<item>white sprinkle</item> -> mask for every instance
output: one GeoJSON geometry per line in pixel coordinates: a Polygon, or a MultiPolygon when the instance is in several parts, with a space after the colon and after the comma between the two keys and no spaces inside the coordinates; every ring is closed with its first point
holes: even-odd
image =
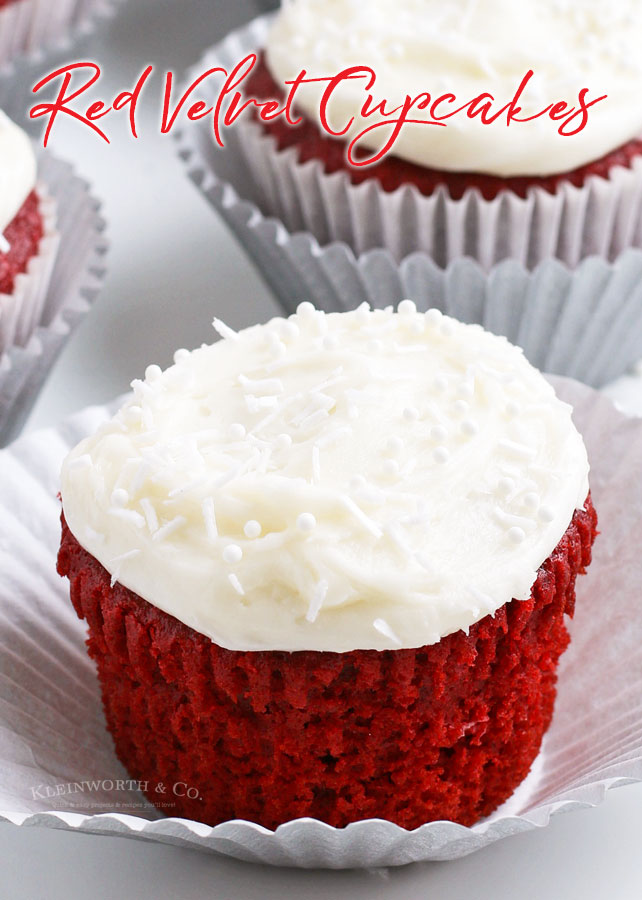
{"type": "Polygon", "coordinates": [[[461,424],[461,430],[465,435],[469,436],[473,436],[477,434],[479,430],[479,427],[475,421],[470,419],[464,419],[461,424]]]}
{"type": "Polygon", "coordinates": [[[324,422],[329,416],[327,409],[317,409],[316,411],[307,416],[299,423],[299,427],[305,430],[309,430],[324,422]]]}
{"type": "Polygon", "coordinates": [[[176,497],[179,497],[187,493],[197,487],[200,487],[206,480],[206,475],[201,475],[191,481],[177,487],[168,492],[168,498],[172,499],[176,497]]]}
{"type": "MultiPolygon", "coordinates": [[[[73,469],[82,469],[91,467],[93,465],[91,457],[89,454],[84,454],[70,461],[68,468],[73,469]]],[[[112,500],[113,503],[113,497],[112,500]]]]}
{"type": "Polygon", "coordinates": [[[512,543],[518,544],[524,541],[526,535],[525,531],[521,528],[517,526],[513,526],[508,530],[507,535],[509,539],[512,543]]]}
{"type": "Polygon", "coordinates": [[[550,507],[546,506],[541,506],[538,512],[538,517],[542,522],[549,523],[553,521],[555,517],[555,513],[550,507]]]}
{"type": "Polygon", "coordinates": [[[449,452],[447,448],[443,446],[437,446],[433,451],[433,459],[439,464],[444,464],[448,462],[450,456],[449,452]]]}
{"type": "Polygon", "coordinates": [[[402,440],[397,436],[393,435],[387,439],[386,443],[384,448],[386,453],[392,455],[398,455],[403,449],[404,445],[402,440]]]}
{"type": "Polygon", "coordinates": [[[337,339],[334,335],[327,335],[323,337],[322,343],[323,349],[329,351],[333,351],[338,349],[339,343],[337,339]]]}
{"type": "Polygon", "coordinates": [[[312,473],[313,481],[317,483],[321,480],[320,454],[319,447],[315,444],[312,448],[312,473]]]}
{"type": "Polygon", "coordinates": [[[146,498],[140,499],[140,504],[143,511],[149,532],[152,534],[158,530],[159,525],[156,511],[150,499],[146,498]]]}
{"type": "Polygon", "coordinates": [[[246,429],[243,424],[239,423],[234,423],[230,426],[229,431],[230,437],[235,440],[241,440],[245,437],[246,433],[246,429]]]}
{"type": "Polygon", "coordinates": [[[112,493],[111,498],[111,502],[114,507],[120,509],[126,507],[129,501],[129,495],[127,491],[123,488],[116,488],[112,493]]]}
{"type": "Polygon", "coordinates": [[[369,321],[371,310],[370,305],[364,300],[355,311],[355,315],[356,319],[359,324],[365,324],[369,321]]]}
{"type": "Polygon", "coordinates": [[[243,552],[240,546],[236,544],[228,544],[224,549],[222,555],[224,562],[231,564],[239,563],[243,556],[243,552]]]}
{"type": "Polygon", "coordinates": [[[364,528],[377,538],[381,538],[383,533],[380,527],[368,516],[357,505],[348,495],[341,495],[341,502],[363,526],[364,528]]]}
{"type": "Polygon", "coordinates": [[[248,539],[253,539],[258,538],[262,532],[262,528],[260,524],[257,520],[248,520],[244,526],[244,533],[248,539]]]}
{"type": "Polygon", "coordinates": [[[285,340],[296,340],[300,333],[300,329],[294,321],[283,320],[278,323],[278,328],[282,338],[285,340]]]}
{"type": "Polygon", "coordinates": [[[222,339],[238,340],[238,334],[235,330],[228,326],[221,320],[215,317],[212,324],[214,328],[222,339]]]}
{"type": "Polygon", "coordinates": [[[313,531],[317,524],[316,519],[312,513],[305,512],[298,515],[296,522],[297,527],[301,532],[308,533],[313,531]]]}
{"type": "Polygon", "coordinates": [[[394,459],[388,459],[383,462],[382,470],[383,474],[387,477],[393,478],[398,476],[400,471],[400,467],[398,461],[394,459]]]}
{"type": "Polygon", "coordinates": [[[413,422],[419,420],[419,411],[416,407],[412,406],[410,407],[404,407],[402,414],[404,419],[409,422],[413,422]]]}
{"type": "Polygon", "coordinates": [[[190,352],[186,349],[181,348],[175,351],[173,359],[176,364],[179,364],[187,361],[191,356],[190,352]]]}
{"type": "Polygon", "coordinates": [[[321,609],[329,588],[328,581],[321,579],[317,584],[312,595],[307,613],[306,614],[306,620],[311,623],[315,622],[321,609]]]}
{"type": "Polygon", "coordinates": [[[494,509],[493,514],[497,521],[506,527],[514,526],[522,530],[530,530],[534,527],[532,521],[522,516],[515,515],[504,511],[498,506],[494,509]]]}
{"type": "Polygon", "coordinates": [[[233,588],[239,595],[244,596],[245,592],[243,588],[241,583],[238,578],[235,574],[232,573],[228,575],[228,580],[233,588]]]}
{"type": "Polygon", "coordinates": [[[425,321],[422,317],[418,317],[411,322],[410,326],[410,330],[413,335],[419,336],[423,334],[425,330],[425,321]]]}
{"type": "Polygon", "coordinates": [[[409,317],[417,313],[417,309],[416,305],[413,300],[407,299],[403,299],[398,305],[398,314],[404,317],[409,317]]]}
{"type": "Polygon", "coordinates": [[[113,508],[109,510],[109,514],[125,521],[129,522],[139,529],[144,526],[145,522],[144,518],[138,513],[129,509],[113,508]]]}
{"type": "Polygon", "coordinates": [[[272,356],[276,358],[279,358],[283,356],[287,353],[287,349],[285,344],[281,341],[277,339],[270,344],[269,350],[272,356]]]}
{"type": "Polygon", "coordinates": [[[444,318],[439,327],[439,330],[442,336],[447,337],[451,337],[454,333],[455,330],[453,322],[449,318],[444,318]]]}
{"type": "Polygon", "coordinates": [[[501,448],[514,455],[532,459],[536,457],[537,451],[529,446],[507,439],[502,439],[498,442],[501,448]]]}
{"type": "Polygon", "coordinates": [[[157,381],[162,375],[162,371],[158,365],[149,365],[145,371],[145,380],[150,383],[157,381]]]}
{"type": "Polygon", "coordinates": [[[115,557],[110,560],[110,565],[116,565],[140,555],[141,550],[136,548],[125,552],[115,557]]]}
{"type": "Polygon", "coordinates": [[[425,555],[419,552],[414,553],[414,557],[420,566],[431,575],[435,575],[435,570],[434,568],[425,556],[425,555]]]}
{"type": "Polygon", "coordinates": [[[514,401],[509,401],[506,406],[506,414],[512,418],[517,416],[520,412],[520,406],[514,401]]]}
{"type": "Polygon", "coordinates": [[[296,309],[296,314],[305,320],[309,321],[313,319],[316,315],[317,310],[312,303],[308,301],[304,301],[299,304],[296,309]]]}
{"type": "Polygon", "coordinates": [[[142,459],[140,461],[135,474],[130,483],[129,492],[131,496],[136,496],[141,489],[146,479],[152,471],[152,468],[148,460],[142,459]]]}
{"type": "Polygon", "coordinates": [[[441,311],[436,308],[432,308],[427,310],[424,317],[426,322],[429,326],[433,327],[437,326],[443,317],[441,311]]]}
{"type": "Polygon", "coordinates": [[[460,383],[457,387],[457,392],[463,397],[471,398],[474,394],[474,380],[467,380],[460,383]]]}
{"type": "Polygon", "coordinates": [[[201,508],[206,530],[207,537],[210,542],[214,542],[218,536],[218,527],[215,512],[214,500],[213,497],[205,497],[201,504],[201,508]]]}
{"type": "Polygon", "coordinates": [[[384,531],[407,558],[410,558],[414,555],[412,550],[406,540],[405,540],[397,522],[388,522],[384,527],[384,531]]]}
{"type": "Polygon", "coordinates": [[[292,439],[290,435],[286,433],[282,433],[277,436],[275,443],[277,450],[285,450],[291,447],[292,443],[292,439]]]}
{"type": "Polygon", "coordinates": [[[376,630],[384,636],[388,638],[396,644],[401,645],[402,642],[384,619],[379,618],[374,620],[373,625],[376,630]]]}
{"type": "Polygon", "coordinates": [[[464,416],[468,412],[469,408],[469,404],[464,400],[459,398],[454,401],[453,405],[453,409],[456,414],[464,416]]]}
{"type": "Polygon", "coordinates": [[[539,506],[540,502],[540,498],[538,494],[534,492],[529,492],[524,495],[523,500],[523,505],[529,509],[536,510],[539,506]]]}
{"type": "Polygon", "coordinates": [[[237,379],[244,389],[258,395],[273,394],[277,395],[283,393],[284,389],[283,384],[280,379],[251,379],[240,373],[237,379]]]}
{"type": "Polygon", "coordinates": [[[439,443],[444,441],[447,439],[448,435],[447,429],[443,426],[438,424],[431,428],[430,432],[430,436],[432,440],[439,443]]]}
{"type": "Polygon", "coordinates": [[[186,524],[187,520],[184,516],[178,515],[159,528],[153,535],[152,540],[160,542],[178,530],[186,524]]]}
{"type": "Polygon", "coordinates": [[[257,397],[252,394],[245,394],[244,399],[249,412],[253,414],[267,408],[273,409],[279,406],[279,398],[276,396],[271,396],[269,395],[257,397]]]}

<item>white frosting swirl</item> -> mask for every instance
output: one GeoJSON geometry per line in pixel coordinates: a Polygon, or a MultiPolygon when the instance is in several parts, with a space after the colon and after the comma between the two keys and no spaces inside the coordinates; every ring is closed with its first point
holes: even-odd
{"type": "MultiPolygon", "coordinates": [[[[484,125],[462,113],[448,120],[447,127],[405,124],[392,152],[409,161],[441,170],[482,172],[500,176],[543,175],[566,172],[604,155],[642,133],[642,110],[638,89],[642,72],[642,5],[636,0],[454,0],[374,0],[290,0],[282,7],[266,43],[267,63],[279,84],[305,68],[311,76],[331,76],[352,65],[370,65],[376,71],[375,99],[387,98],[393,106],[426,91],[434,98],[450,90],[458,97],[457,107],[488,90],[496,99],[495,111],[510,101],[529,68],[535,74],[522,99],[523,115],[531,115],[554,102],[564,100],[577,108],[579,90],[589,88],[588,100],[607,93],[608,97],[589,110],[588,125],[579,134],[568,137],[558,135],[558,124],[545,117],[526,123],[484,125]]],[[[360,80],[337,91],[329,109],[333,127],[341,127],[360,109],[366,95],[360,80]]],[[[320,99],[326,84],[301,86],[297,94],[299,107],[318,123],[320,99]]],[[[390,127],[375,132],[363,145],[377,150],[387,139],[390,127]]],[[[358,116],[349,138],[381,118],[373,115],[365,121],[358,116]]],[[[456,105],[439,109],[442,115],[456,105]]]]}
{"type": "Polygon", "coordinates": [[[588,492],[586,450],[567,407],[517,348],[477,326],[461,324],[434,311],[421,315],[408,300],[399,309],[325,314],[304,303],[295,315],[236,333],[215,322],[225,339],[193,352],[177,351],[176,364],[164,372],[152,365],[116,417],[70,452],[61,470],[64,513],[74,536],[120,583],[227,649],[342,650],[422,646],[469,626],[513,598],[527,598],[539,567],[555,547],[588,492]]]}
{"type": "Polygon", "coordinates": [[[36,159],[31,142],[26,134],[0,110],[0,237],[17,213],[36,184],[36,159]]]}

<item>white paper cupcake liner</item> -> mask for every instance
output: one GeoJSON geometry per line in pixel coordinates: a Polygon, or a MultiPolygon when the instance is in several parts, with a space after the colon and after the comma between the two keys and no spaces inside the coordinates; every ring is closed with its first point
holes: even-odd
{"type": "Polygon", "coordinates": [[[40,240],[37,253],[29,260],[26,270],[16,277],[12,293],[0,293],[0,355],[12,345],[24,346],[39,322],[45,304],[47,291],[60,241],[57,225],[56,206],[44,185],[40,184],[36,188],[39,201],[39,209],[43,222],[43,236],[40,240]]]}
{"type": "Polygon", "coordinates": [[[99,212],[100,204],[89,192],[89,186],[75,174],[70,166],[54,158],[47,152],[39,156],[39,176],[55,208],[60,244],[55,258],[47,254],[40,274],[47,283],[47,289],[39,294],[33,306],[28,302],[23,305],[25,313],[17,324],[16,339],[0,356],[0,446],[6,445],[17,433],[28,415],[57,356],[73,329],[87,312],[100,289],[105,276],[104,261],[107,245],[103,232],[105,224],[99,212]],[[52,268],[48,278],[46,269],[51,263],[52,268]]]}
{"type": "Polygon", "coordinates": [[[163,818],[126,782],[127,776],[117,761],[104,723],[96,675],[83,646],[85,629],[70,604],[67,582],[56,575],[55,562],[60,532],[57,495],[60,463],[71,446],[106,420],[114,408],[92,407],[56,428],[25,437],[0,455],[0,665],[0,818],[9,822],[144,839],[222,853],[245,860],[287,866],[340,868],[400,865],[414,861],[458,858],[507,836],[545,826],[556,813],[601,803],[608,788],[642,779],[642,563],[638,533],[642,494],[639,461],[642,454],[642,419],[627,419],[603,397],[573,381],[558,379],[554,383],[561,397],[575,406],[575,422],[585,438],[591,463],[591,490],[600,521],[593,562],[586,576],[578,580],[576,615],[570,625],[572,641],[561,662],[554,719],[531,775],[501,809],[473,827],[434,821],[410,832],[384,820],[365,820],[339,830],[312,819],[295,820],[272,831],[240,819],[211,827],[185,819],[163,818]]]}
{"type": "MultiPolygon", "coordinates": [[[[608,178],[590,176],[580,189],[566,182],[553,194],[539,188],[530,188],[525,199],[505,189],[496,199],[487,202],[476,188],[467,190],[461,200],[452,200],[444,187],[427,198],[411,185],[386,193],[373,178],[355,187],[345,171],[327,175],[319,161],[298,162],[298,150],[294,147],[279,152],[273,138],[265,134],[261,126],[244,115],[226,133],[227,152],[236,155],[242,180],[253,183],[255,197],[264,214],[277,217],[290,232],[309,231],[322,246],[338,240],[347,244],[357,255],[374,248],[386,248],[397,262],[418,251],[427,253],[442,268],[459,257],[470,256],[486,270],[508,257],[530,269],[551,256],[574,268],[586,256],[597,255],[612,260],[625,248],[642,246],[642,157],[629,167],[614,166],[608,178]]],[[[262,16],[234,32],[210,51],[197,69],[220,65],[229,70],[249,52],[263,46],[271,16],[262,16]]],[[[214,99],[217,85],[207,82],[207,86],[214,99]]]]}
{"type": "Polygon", "coordinates": [[[76,33],[87,32],[98,17],[111,15],[123,0],[16,0],[0,10],[0,69],[22,55],[34,56],[44,50],[65,43],[76,33]]]}
{"type": "MultiPolygon", "coordinates": [[[[256,203],[256,195],[232,142],[223,151],[214,145],[208,126],[189,125],[179,136],[180,153],[191,179],[226,222],[254,262],[287,314],[306,298],[328,312],[353,308],[365,301],[378,308],[411,296],[422,310],[434,306],[463,321],[477,323],[523,347],[528,358],[542,370],[573,377],[597,388],[622,375],[642,356],[642,250],[628,249],[612,263],[598,256],[585,259],[573,271],[556,259],[543,260],[532,272],[515,260],[503,260],[486,273],[476,261],[467,258],[455,260],[444,271],[425,253],[413,253],[398,264],[387,249],[371,250],[357,257],[345,243],[335,242],[323,247],[308,232],[290,233],[278,219],[264,217],[256,203]]],[[[232,43],[228,52],[238,61],[241,49],[232,43]]],[[[228,138],[236,133],[233,127],[227,133],[228,138]]],[[[200,63],[193,71],[203,71],[200,63]]]]}

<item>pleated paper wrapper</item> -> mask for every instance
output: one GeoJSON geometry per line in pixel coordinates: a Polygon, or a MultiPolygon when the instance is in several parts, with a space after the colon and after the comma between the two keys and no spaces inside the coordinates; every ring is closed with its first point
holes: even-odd
{"type": "Polygon", "coordinates": [[[44,51],[67,43],[78,34],[90,32],[98,19],[112,15],[123,0],[15,0],[0,10],[0,70],[5,69],[17,58],[23,56],[41,56],[44,51]]]}
{"type": "MultiPolygon", "coordinates": [[[[511,835],[545,826],[556,813],[599,804],[610,787],[642,780],[642,563],[638,534],[642,494],[639,461],[642,455],[642,419],[629,419],[593,390],[570,380],[555,379],[559,395],[575,407],[575,422],[586,439],[591,465],[591,490],[601,523],[591,568],[578,582],[576,614],[570,625],[572,641],[561,662],[558,696],[553,721],[531,775],[501,809],[471,828],[445,821],[428,823],[410,832],[383,820],[364,820],[339,830],[312,819],[298,819],[271,831],[250,822],[237,820],[210,827],[198,822],[162,816],[134,789],[116,758],[104,724],[97,678],[83,645],[85,630],[69,602],[67,582],[56,575],[55,564],[60,531],[57,494],[60,463],[71,446],[106,420],[111,411],[104,407],[89,408],[58,428],[27,436],[0,454],[0,818],[24,826],[44,826],[101,834],[127,836],[222,853],[244,860],[289,866],[330,868],[396,866],[414,861],[455,859],[511,835]]],[[[172,802],[170,788],[162,801],[172,802]]]]}
{"type": "Polygon", "coordinates": [[[4,446],[19,433],[58,355],[72,331],[86,313],[99,292],[105,275],[104,260],[107,244],[104,234],[105,223],[100,214],[100,204],[90,193],[88,185],[74,173],[70,166],[47,153],[41,153],[38,162],[39,177],[47,196],[47,227],[51,232],[41,244],[41,250],[26,274],[17,278],[14,296],[0,295],[0,337],[7,337],[0,349],[0,446],[4,446]]]}
{"type": "MultiPolygon", "coordinates": [[[[638,170],[617,169],[609,180],[595,178],[584,190],[569,187],[577,212],[554,213],[555,223],[538,213],[533,219],[550,240],[540,262],[516,246],[509,248],[511,258],[497,261],[500,238],[493,238],[495,225],[515,242],[520,228],[499,208],[529,205],[548,209],[558,201],[544,191],[536,199],[501,198],[472,213],[473,200],[451,201],[417,198],[437,206],[460,227],[456,240],[445,239],[446,223],[407,214],[407,202],[399,192],[388,195],[371,184],[341,187],[335,175],[321,178],[338,195],[364,199],[364,209],[338,214],[341,205],[321,194],[314,163],[294,166],[302,174],[301,192],[289,230],[279,216],[288,191],[298,191],[298,180],[290,169],[280,182],[266,180],[279,203],[265,202],[264,178],[255,179],[250,169],[266,162],[254,144],[272,140],[261,137],[255,125],[242,125],[242,118],[224,132],[225,148],[215,146],[211,120],[185,124],[179,137],[179,151],[191,178],[237,236],[287,313],[293,312],[300,300],[308,299],[327,311],[351,309],[366,301],[378,308],[411,296],[421,309],[434,306],[466,322],[476,322],[522,346],[531,362],[547,371],[576,378],[598,387],[624,373],[642,354],[642,249],[628,245],[641,244],[638,170]],[[378,248],[365,250],[373,241],[353,241],[349,232],[363,222],[368,229],[374,222],[389,222],[392,243],[377,237],[378,248]],[[417,251],[417,242],[405,244],[405,223],[421,221],[449,251],[444,255],[434,243],[417,251]],[[335,218],[337,227],[330,232],[303,215],[318,203],[335,218]],[[571,224],[582,210],[589,240],[582,244],[571,224]],[[605,212],[598,194],[619,195],[618,212],[605,212]],[[621,219],[630,225],[615,228],[621,238],[599,238],[594,227],[612,228],[621,219]],[[397,203],[402,220],[375,210],[378,202],[397,203]],[[555,243],[575,249],[550,259],[555,243]],[[466,225],[477,222],[471,232],[482,244],[476,250],[466,225]],[[614,190],[622,179],[622,193],[614,190]]],[[[234,32],[189,71],[185,84],[214,65],[233,66],[264,39],[267,17],[261,17],[245,28],[234,32]]],[[[223,84],[209,79],[213,92],[223,84]]]]}

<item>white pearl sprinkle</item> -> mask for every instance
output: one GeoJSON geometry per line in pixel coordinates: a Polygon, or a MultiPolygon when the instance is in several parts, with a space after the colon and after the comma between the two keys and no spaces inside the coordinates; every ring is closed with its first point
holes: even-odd
{"type": "Polygon", "coordinates": [[[441,311],[435,308],[431,308],[426,311],[425,316],[426,323],[430,326],[433,327],[437,326],[443,317],[441,311]]]}
{"type": "Polygon", "coordinates": [[[442,336],[447,337],[451,337],[454,333],[455,330],[454,325],[449,319],[444,319],[440,325],[439,329],[442,336]]]}
{"type": "Polygon", "coordinates": [[[456,414],[460,415],[464,415],[468,412],[469,408],[469,404],[464,400],[459,398],[454,401],[453,405],[453,409],[456,414]]]}
{"type": "Polygon", "coordinates": [[[419,411],[415,406],[404,408],[402,414],[404,419],[409,422],[413,422],[418,420],[419,416],[419,411]]]}
{"type": "Polygon", "coordinates": [[[236,564],[242,559],[243,553],[241,547],[235,544],[228,544],[223,551],[223,560],[229,564],[236,564]]]}
{"type": "Polygon", "coordinates": [[[463,397],[471,398],[474,394],[474,386],[472,382],[468,381],[464,381],[459,384],[457,388],[458,393],[463,397]]]}
{"type": "Polygon", "coordinates": [[[292,439],[290,435],[286,433],[282,433],[277,436],[275,442],[277,449],[281,450],[285,450],[291,447],[292,443],[292,439]]]}
{"type": "Polygon", "coordinates": [[[443,446],[438,446],[433,451],[433,457],[436,462],[440,464],[445,464],[448,460],[450,455],[448,449],[443,446]]]}
{"type": "Polygon", "coordinates": [[[513,526],[508,530],[507,535],[509,539],[512,543],[518,544],[524,541],[526,537],[526,533],[521,527],[513,526]]]}
{"type": "Polygon", "coordinates": [[[286,345],[282,341],[277,339],[270,344],[269,350],[272,356],[278,358],[286,354],[287,350],[286,345]]]}
{"type": "Polygon", "coordinates": [[[296,309],[296,313],[304,320],[309,320],[313,319],[316,314],[316,310],[313,304],[308,301],[304,301],[299,304],[296,309]]]}
{"type": "Polygon", "coordinates": [[[371,309],[368,303],[364,301],[362,304],[360,304],[356,311],[356,319],[359,324],[366,324],[369,320],[371,309]]]}
{"type": "Polygon", "coordinates": [[[294,321],[284,320],[279,323],[278,329],[282,339],[291,341],[296,340],[300,333],[300,330],[298,326],[294,321]]]}
{"type": "Polygon", "coordinates": [[[479,427],[475,421],[470,419],[465,419],[461,424],[461,430],[465,435],[469,436],[473,436],[478,433],[479,427]]]}
{"type": "Polygon", "coordinates": [[[417,309],[416,304],[410,299],[403,299],[398,305],[398,314],[404,317],[408,317],[417,314],[417,309]]]}
{"type": "Polygon", "coordinates": [[[230,427],[229,432],[230,436],[236,440],[240,440],[244,438],[246,434],[246,430],[244,426],[240,423],[233,423],[230,427]]]}
{"type": "Polygon", "coordinates": [[[535,510],[539,507],[540,499],[538,494],[534,492],[529,492],[524,495],[523,500],[523,505],[529,509],[535,510]]]}
{"type": "Polygon", "coordinates": [[[179,364],[188,360],[191,356],[190,352],[186,349],[181,348],[175,351],[173,359],[176,364],[179,364]]]}
{"type": "Polygon", "coordinates": [[[316,526],[316,519],[314,515],[307,512],[299,514],[296,521],[297,528],[302,532],[307,533],[311,532],[316,526]]]}
{"type": "Polygon", "coordinates": [[[446,429],[443,425],[437,424],[432,427],[430,431],[430,436],[433,441],[440,443],[446,440],[448,436],[448,433],[446,429]]]}
{"type": "Polygon", "coordinates": [[[149,365],[145,371],[145,380],[151,383],[158,380],[161,376],[162,372],[161,368],[157,365],[149,365]]]}
{"type": "Polygon", "coordinates": [[[113,491],[111,498],[111,502],[114,507],[118,508],[122,508],[126,507],[129,502],[129,496],[128,491],[122,488],[118,488],[113,491]]]}
{"type": "Polygon", "coordinates": [[[260,536],[262,528],[259,522],[255,520],[248,520],[244,526],[244,533],[248,539],[254,539],[260,536]]]}
{"type": "Polygon", "coordinates": [[[403,441],[397,436],[392,436],[388,438],[385,444],[385,452],[390,455],[398,455],[403,449],[403,441]]]}
{"type": "Polygon", "coordinates": [[[538,512],[538,516],[540,520],[546,523],[549,523],[553,521],[555,517],[555,513],[550,507],[546,506],[541,506],[538,512]]]}

